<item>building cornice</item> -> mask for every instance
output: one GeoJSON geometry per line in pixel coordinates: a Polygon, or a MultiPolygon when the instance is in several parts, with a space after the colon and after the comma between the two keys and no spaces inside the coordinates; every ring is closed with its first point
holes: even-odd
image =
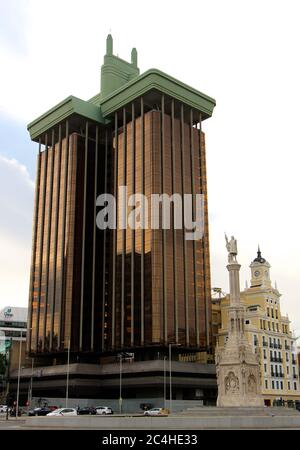
{"type": "Polygon", "coordinates": [[[95,122],[104,124],[107,122],[103,119],[100,108],[90,103],[73,96],[69,96],[64,100],[30,123],[27,128],[30,134],[31,140],[36,140],[44,133],[56,125],[74,115],[80,116],[95,122]]]}

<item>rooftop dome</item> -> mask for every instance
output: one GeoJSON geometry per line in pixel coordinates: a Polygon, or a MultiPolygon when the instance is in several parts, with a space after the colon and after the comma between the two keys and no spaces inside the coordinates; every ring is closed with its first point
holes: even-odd
{"type": "Polygon", "coordinates": [[[261,253],[259,245],[258,247],[257,256],[253,261],[253,262],[257,262],[263,264],[267,262],[266,259],[261,256],[261,253]]]}

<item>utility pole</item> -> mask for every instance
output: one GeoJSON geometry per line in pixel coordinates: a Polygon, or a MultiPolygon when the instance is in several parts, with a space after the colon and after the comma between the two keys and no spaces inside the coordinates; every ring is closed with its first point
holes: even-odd
{"type": "Polygon", "coordinates": [[[10,340],[9,344],[7,348],[8,352],[8,358],[6,376],[6,407],[7,405],[6,414],[6,420],[8,420],[9,401],[9,397],[10,397],[9,393],[10,379],[10,368],[11,354],[12,342],[12,338],[10,338],[10,340]]]}
{"type": "Polygon", "coordinates": [[[119,391],[119,413],[122,414],[122,362],[123,354],[121,353],[119,354],[120,362],[120,374],[119,391]]]}
{"type": "Polygon", "coordinates": [[[66,399],[65,406],[67,409],[68,405],[69,389],[69,374],[70,356],[70,338],[69,336],[68,346],[68,350],[67,367],[67,372],[66,389],[66,399]]]}
{"type": "Polygon", "coordinates": [[[166,411],[166,358],[168,357],[164,356],[164,408],[166,411]]]}
{"type": "Polygon", "coordinates": [[[18,418],[19,406],[19,399],[20,381],[21,364],[22,346],[23,330],[21,330],[20,342],[19,349],[19,355],[18,370],[18,374],[17,391],[16,410],[16,419],[18,418]]]}

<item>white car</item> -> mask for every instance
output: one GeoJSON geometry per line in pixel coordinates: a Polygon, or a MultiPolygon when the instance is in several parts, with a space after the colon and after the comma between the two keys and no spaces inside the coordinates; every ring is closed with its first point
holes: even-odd
{"type": "Polygon", "coordinates": [[[6,413],[7,411],[7,406],[5,405],[0,405],[0,413],[6,413]]]}
{"type": "Polygon", "coordinates": [[[74,408],[59,408],[47,414],[47,416],[77,416],[77,410],[74,408]]]}
{"type": "Polygon", "coordinates": [[[147,416],[153,416],[164,415],[168,413],[162,408],[153,408],[151,409],[150,409],[144,412],[144,415],[147,416]]]}
{"type": "Polygon", "coordinates": [[[99,415],[109,415],[113,414],[113,410],[109,407],[105,406],[99,406],[95,408],[96,410],[96,414],[99,415]]]}

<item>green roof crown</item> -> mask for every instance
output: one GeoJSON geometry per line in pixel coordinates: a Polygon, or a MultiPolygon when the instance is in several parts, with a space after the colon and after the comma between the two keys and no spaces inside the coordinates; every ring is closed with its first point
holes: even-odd
{"type": "Polygon", "coordinates": [[[122,86],[138,76],[140,72],[139,68],[137,66],[137,50],[133,47],[131,54],[131,63],[124,60],[113,54],[113,37],[109,34],[106,41],[106,54],[104,57],[104,63],[101,69],[101,97],[104,98],[109,95],[122,86]]]}

